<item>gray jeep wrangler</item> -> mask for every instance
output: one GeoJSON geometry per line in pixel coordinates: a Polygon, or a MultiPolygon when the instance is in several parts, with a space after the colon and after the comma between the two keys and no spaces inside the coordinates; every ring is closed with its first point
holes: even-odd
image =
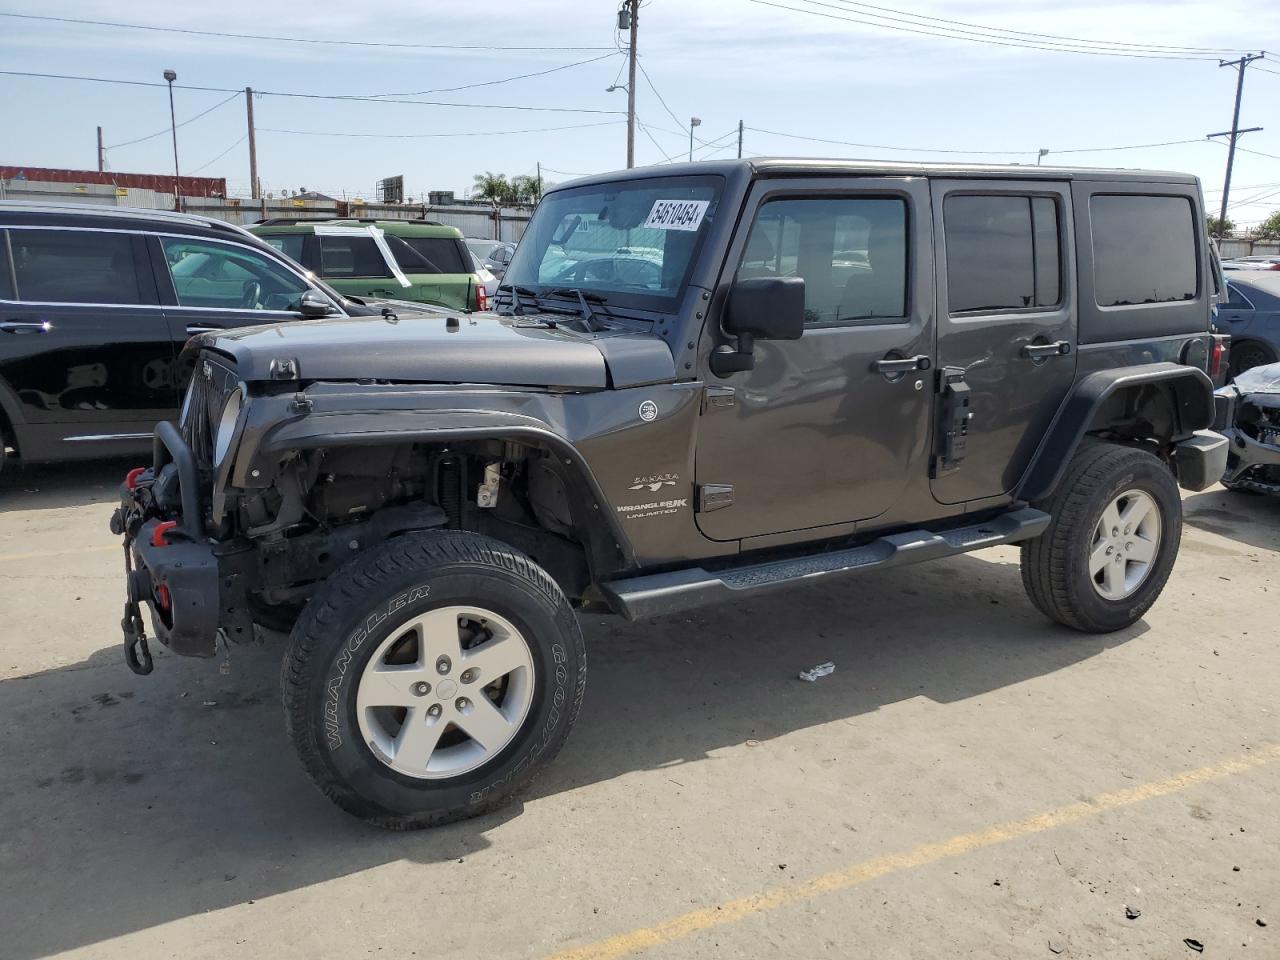
{"type": "Polygon", "coordinates": [[[493,313],[384,311],[382,316],[305,321],[198,336],[186,348],[195,368],[179,423],[156,428],[153,465],[130,473],[113,526],[126,537],[125,648],[135,671],[152,668],[139,605],[149,606],[153,634],[177,654],[204,656],[256,636],[255,624],[291,631],[282,677],[286,725],[306,768],[323,792],[348,812],[389,828],[420,827],[479,814],[511,798],[564,743],[585,695],[585,649],[576,609],[609,611],[635,619],[1003,544],[1020,543],[1025,590],[1045,616],[1082,632],[1117,631],[1140,618],[1164,588],[1178,550],[1182,522],[1179,487],[1200,490],[1223,475],[1227,441],[1206,429],[1213,421],[1210,257],[1198,180],[1181,174],[1051,168],[895,165],[772,159],[640,169],[567,183],[544,196],[511,263],[493,313]]]}

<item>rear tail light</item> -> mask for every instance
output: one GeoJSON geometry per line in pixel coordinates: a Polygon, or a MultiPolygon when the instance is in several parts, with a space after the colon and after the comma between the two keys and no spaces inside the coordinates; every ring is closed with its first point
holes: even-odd
{"type": "Polygon", "coordinates": [[[478,311],[487,311],[489,308],[488,294],[483,285],[479,281],[477,276],[476,290],[477,306],[478,311]]]}
{"type": "Polygon", "coordinates": [[[1226,351],[1224,340],[1219,336],[1212,336],[1212,343],[1209,366],[1209,376],[1216,381],[1221,374],[1223,366],[1223,362],[1226,351]]]}
{"type": "Polygon", "coordinates": [[[1268,269],[1275,271],[1280,271],[1280,262],[1271,265],[1268,269]]]}

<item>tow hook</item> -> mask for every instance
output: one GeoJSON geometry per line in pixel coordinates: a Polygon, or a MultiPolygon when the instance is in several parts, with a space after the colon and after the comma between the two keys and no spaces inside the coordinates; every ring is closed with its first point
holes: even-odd
{"type": "Polygon", "coordinates": [[[126,586],[127,594],[121,622],[125,659],[131,671],[140,676],[150,675],[154,667],[152,656],[149,650],[145,628],[138,603],[138,599],[144,589],[143,581],[150,582],[143,570],[134,570],[129,549],[127,544],[125,548],[126,586]]]}
{"type": "Polygon", "coordinates": [[[149,650],[145,629],[138,605],[133,599],[126,601],[121,625],[124,637],[124,648],[126,662],[134,674],[145,676],[153,671],[153,660],[149,650]]]}

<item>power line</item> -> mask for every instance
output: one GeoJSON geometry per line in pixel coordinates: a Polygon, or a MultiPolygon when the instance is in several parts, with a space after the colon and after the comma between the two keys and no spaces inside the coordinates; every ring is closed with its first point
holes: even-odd
{"type": "MultiPolygon", "coordinates": [[[[991,156],[1038,155],[1038,149],[996,150],[967,150],[948,148],[920,148],[856,142],[787,133],[748,126],[743,128],[752,132],[792,139],[852,147],[913,153],[935,153],[977,156],[991,156]]],[[[1100,147],[1052,149],[1050,153],[1074,153],[1103,152],[1171,146],[1206,142],[1203,138],[1164,142],[1100,147]]]]}
{"type": "Polygon", "coordinates": [[[1064,41],[1071,45],[1083,45],[1144,51],[1163,51],[1226,54],[1243,52],[1242,48],[1221,48],[1143,43],[1129,43],[1118,41],[1090,39],[1017,30],[918,14],[899,9],[848,0],[835,0],[843,6],[891,13],[919,20],[970,28],[995,34],[1005,34],[1051,41],[1064,41]]]}
{"type": "Polygon", "coordinates": [[[293,135],[322,137],[396,139],[424,139],[468,137],[502,136],[529,133],[549,132],[617,125],[626,122],[622,120],[610,120],[580,124],[511,130],[504,129],[455,132],[407,134],[354,132],[327,130],[304,130],[258,127],[259,132],[293,135]]]}
{"type": "MultiPolygon", "coordinates": [[[[389,99],[385,96],[322,94],[259,90],[255,88],[254,93],[258,96],[265,96],[335,101],[382,103],[465,108],[472,109],[492,109],[539,112],[578,113],[604,115],[620,115],[623,111],[582,108],[552,107],[502,104],[468,103],[397,99],[389,99]]],[[[0,75],[88,82],[156,88],[165,88],[167,83],[20,71],[0,70],[0,75]]],[[[174,84],[175,89],[194,91],[242,94],[243,88],[234,89],[218,87],[174,84]]]]}
{"type": "MultiPolygon", "coordinates": [[[[654,129],[684,137],[689,135],[690,131],[685,125],[685,121],[675,114],[661,95],[644,66],[642,62],[638,62],[638,66],[647,84],[667,113],[677,125],[686,128],[678,133],[654,126],[654,129]]],[[[705,146],[708,142],[694,135],[693,139],[698,143],[705,146]]]]}
{"type": "Polygon", "coordinates": [[[308,44],[402,49],[504,51],[603,51],[611,48],[598,46],[540,45],[448,44],[433,44],[305,38],[276,35],[250,34],[150,25],[122,22],[40,15],[0,12],[0,16],[18,19],[128,29],[206,37],[308,44]]]}
{"type": "Polygon", "coordinates": [[[237,147],[248,139],[248,134],[246,133],[225,150],[216,156],[211,160],[189,171],[188,175],[193,175],[205,169],[224,157],[237,147]]]}
{"type": "MultiPolygon", "coordinates": [[[[180,128],[200,119],[213,111],[237,98],[240,94],[234,93],[198,114],[177,124],[175,128],[180,128]]],[[[132,145],[162,136],[168,135],[172,132],[170,127],[166,127],[158,132],[132,140],[104,147],[105,150],[111,150],[132,145]]]]}
{"type": "MultiPolygon", "coordinates": [[[[767,0],[748,0],[755,4],[812,16],[937,38],[960,40],[1019,49],[1033,49],[1054,52],[1141,59],[1186,60],[1206,61],[1219,59],[1217,57],[1185,54],[1132,53],[1052,46],[1027,42],[968,36],[960,32],[928,29],[897,26],[878,20],[866,19],[789,6],[767,0]]],[[[818,5],[842,11],[846,8],[833,7],[829,4],[822,3],[818,5]]],[[[819,0],[796,0],[817,4],[819,0]]]]}
{"type": "Polygon", "coordinates": [[[493,80],[484,81],[457,86],[427,90],[408,92],[380,94],[370,94],[371,98],[418,96],[459,91],[503,84],[510,82],[540,77],[575,67],[597,62],[615,57],[617,53],[607,53],[602,55],[534,72],[493,80]]]}
{"type": "Polygon", "coordinates": [[[667,154],[663,148],[653,136],[647,125],[640,120],[637,115],[636,123],[650,140],[651,142],[663,157],[666,163],[674,162],[672,156],[667,154]]]}

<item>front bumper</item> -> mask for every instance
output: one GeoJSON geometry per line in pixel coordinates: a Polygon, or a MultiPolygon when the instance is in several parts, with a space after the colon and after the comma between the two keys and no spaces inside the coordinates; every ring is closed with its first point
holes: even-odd
{"type": "Polygon", "coordinates": [[[126,597],[122,622],[126,660],[135,673],[151,673],[152,664],[141,608],[147,606],[154,637],[181,656],[214,657],[220,632],[252,636],[252,626],[243,594],[244,579],[237,561],[241,551],[205,537],[202,510],[198,497],[200,477],[191,451],[172,424],[162,423],[157,427],[151,468],[132,471],[121,489],[121,503],[111,520],[112,531],[125,537],[126,597]],[[181,512],[163,507],[158,487],[177,479],[181,504],[181,512]]]}
{"type": "Polygon", "coordinates": [[[1174,457],[1179,485],[1186,490],[1201,491],[1215,483],[1222,477],[1227,465],[1229,445],[1227,438],[1211,430],[1197,431],[1188,439],[1174,445],[1174,457]]]}

